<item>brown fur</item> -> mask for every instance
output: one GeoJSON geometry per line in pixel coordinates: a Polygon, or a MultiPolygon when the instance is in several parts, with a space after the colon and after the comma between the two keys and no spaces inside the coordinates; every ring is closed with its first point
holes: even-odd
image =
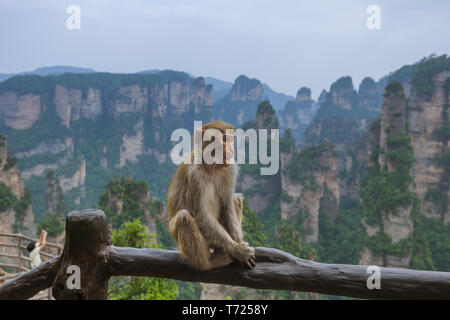
{"type": "MultiPolygon", "coordinates": [[[[170,184],[167,197],[169,226],[170,233],[175,240],[182,255],[197,268],[203,270],[211,269],[229,264],[233,259],[245,264],[250,267],[254,264],[254,249],[249,247],[247,243],[243,242],[241,226],[242,220],[242,196],[234,194],[236,179],[236,168],[234,164],[189,164],[181,163],[178,168],[170,184]]],[[[217,128],[224,134],[226,129],[235,129],[230,125],[219,120],[202,126],[202,132],[210,128],[217,128]]],[[[234,146],[223,145],[234,153],[234,146]]],[[[193,159],[193,152],[190,158],[193,159]]]]}

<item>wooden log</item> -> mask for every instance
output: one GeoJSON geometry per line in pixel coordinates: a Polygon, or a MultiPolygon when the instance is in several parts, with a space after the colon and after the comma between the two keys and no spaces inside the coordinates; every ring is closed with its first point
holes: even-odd
{"type": "Polygon", "coordinates": [[[32,297],[42,290],[43,290],[51,286],[59,265],[59,257],[48,261],[47,262],[32,270],[22,274],[6,282],[0,286],[0,300],[9,300],[28,299],[32,297]]]}
{"type": "Polygon", "coordinates": [[[0,247],[15,247],[13,248],[17,247],[17,244],[9,243],[0,243],[0,247]]]}
{"type": "Polygon", "coordinates": [[[107,295],[108,281],[110,277],[110,273],[107,264],[107,257],[109,253],[109,247],[111,244],[111,240],[105,214],[101,210],[91,209],[86,210],[70,212],[66,219],[66,238],[59,269],[52,287],[54,299],[63,299],[67,300],[74,299],[106,299],[107,295]],[[67,281],[72,274],[68,272],[69,266],[75,266],[79,268],[81,277],[80,279],[81,285],[79,289],[68,287],[67,281]]]}
{"type": "MultiPolygon", "coordinates": [[[[0,257],[5,257],[19,259],[19,257],[13,254],[4,253],[0,253],[0,257]]],[[[32,260],[28,257],[22,255],[21,257],[22,261],[28,262],[32,260]]],[[[50,256],[50,258],[54,258],[54,256],[50,256]]]]}
{"type": "Polygon", "coordinates": [[[178,252],[164,250],[111,247],[110,263],[112,275],[150,276],[175,279],[185,281],[205,282],[247,287],[259,289],[268,289],[323,293],[324,294],[372,299],[450,299],[450,273],[444,272],[421,271],[397,268],[380,268],[381,289],[368,289],[367,282],[370,275],[366,266],[356,265],[324,264],[301,259],[277,249],[257,247],[255,251],[256,255],[256,267],[250,270],[235,264],[222,268],[206,271],[198,271],[183,260],[178,252]]]}
{"type": "Polygon", "coordinates": [[[19,259],[19,257],[15,254],[4,253],[0,253],[0,257],[6,257],[10,258],[19,259]]]}

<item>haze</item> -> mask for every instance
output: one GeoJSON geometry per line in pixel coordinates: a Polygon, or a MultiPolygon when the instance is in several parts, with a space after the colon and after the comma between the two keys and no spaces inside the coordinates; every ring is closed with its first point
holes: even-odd
{"type": "Polygon", "coordinates": [[[351,75],[357,87],[364,76],[370,76],[376,79],[406,64],[413,63],[430,54],[450,54],[450,44],[448,40],[450,2],[445,0],[433,1],[368,1],[324,0],[318,1],[270,0],[129,0],[125,1],[113,0],[3,0],[0,4],[0,74],[32,70],[38,67],[57,65],[66,65],[90,68],[100,71],[128,73],[151,69],[170,69],[184,71],[199,76],[209,76],[232,82],[240,74],[258,78],[277,91],[292,95],[302,86],[312,87],[313,97],[317,97],[322,89],[329,89],[330,84],[341,76],[351,75]],[[71,4],[81,7],[81,30],[70,30],[66,28],[67,8],[71,4]],[[381,30],[369,30],[366,25],[367,16],[366,10],[369,5],[378,5],[381,9],[381,30]]]}

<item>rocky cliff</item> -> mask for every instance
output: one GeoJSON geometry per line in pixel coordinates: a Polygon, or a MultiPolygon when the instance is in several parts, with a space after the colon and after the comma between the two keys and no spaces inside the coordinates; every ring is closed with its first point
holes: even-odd
{"type": "Polygon", "coordinates": [[[263,100],[263,87],[261,82],[256,79],[251,79],[241,74],[235,81],[229,93],[221,99],[217,100],[214,106],[214,118],[225,121],[237,126],[241,126],[246,122],[253,119],[257,109],[257,105],[263,100]]]}
{"type": "Polygon", "coordinates": [[[166,71],[155,75],[85,74],[53,76],[44,77],[32,76],[17,77],[3,82],[0,91],[0,115],[4,118],[6,125],[14,129],[30,129],[46,110],[53,109],[61,119],[60,123],[70,129],[72,122],[82,119],[96,119],[102,116],[109,116],[114,120],[118,119],[122,113],[132,113],[144,115],[150,113],[164,117],[166,112],[176,115],[190,111],[197,113],[203,113],[202,107],[212,107],[212,86],[206,86],[203,78],[191,79],[187,74],[166,71]],[[43,81],[44,85],[38,86],[39,81],[43,81]],[[82,85],[78,83],[83,81],[87,81],[82,85]],[[109,90],[106,86],[112,86],[109,90]]]}
{"type": "Polygon", "coordinates": [[[296,141],[301,140],[304,131],[313,119],[315,105],[315,101],[311,99],[311,90],[303,86],[297,93],[296,100],[292,100],[287,102],[283,110],[281,110],[279,114],[280,124],[281,133],[283,134],[286,129],[290,129],[293,136],[296,141]]]}
{"type": "MultiPolygon", "coordinates": [[[[316,258],[322,261],[369,264],[437,270],[448,270],[450,262],[443,254],[442,248],[450,248],[448,216],[448,142],[448,107],[450,82],[449,77],[450,64],[446,56],[426,58],[413,65],[404,67],[377,82],[367,77],[361,82],[358,92],[353,89],[351,78],[343,77],[332,85],[329,92],[322,94],[319,103],[320,107],[313,121],[305,131],[298,150],[292,132],[288,129],[281,141],[281,194],[280,199],[281,223],[284,239],[289,232],[293,241],[304,242],[316,250],[316,258]]],[[[298,248],[299,254],[306,253],[305,248],[298,248]]]]}
{"type": "MultiPolygon", "coordinates": [[[[281,185],[280,174],[278,173],[274,175],[260,175],[260,164],[247,164],[240,165],[239,174],[239,178],[237,182],[237,188],[238,192],[242,192],[248,202],[251,209],[264,216],[263,211],[267,211],[267,209],[274,205],[280,195],[281,185]]],[[[274,110],[268,101],[264,101],[259,104],[256,114],[256,120],[248,122],[243,126],[243,130],[252,129],[268,129],[268,137],[270,137],[270,129],[279,129],[278,121],[274,110]]]]}
{"type": "Polygon", "coordinates": [[[450,213],[448,205],[449,193],[449,187],[448,176],[449,172],[448,161],[449,152],[448,139],[448,110],[450,98],[449,87],[450,89],[450,71],[444,71],[433,74],[431,81],[434,89],[431,95],[421,95],[419,91],[413,89],[412,93],[409,99],[408,117],[409,125],[409,133],[414,151],[415,164],[413,168],[415,185],[415,191],[422,203],[422,213],[427,217],[432,217],[441,219],[446,223],[450,223],[450,213]]]}
{"type": "Polygon", "coordinates": [[[364,215],[363,222],[367,236],[361,258],[361,263],[428,269],[448,270],[450,261],[442,256],[441,248],[450,246],[449,228],[448,191],[448,115],[447,111],[448,107],[450,82],[450,58],[443,57],[431,57],[402,71],[408,71],[406,90],[401,82],[391,82],[386,87],[380,121],[371,128],[369,136],[376,137],[368,140],[369,150],[367,161],[369,165],[366,177],[361,183],[361,195],[364,215]]]}
{"type": "MultiPolygon", "coordinates": [[[[282,193],[280,203],[281,215],[281,219],[292,222],[296,222],[303,241],[309,243],[318,241],[319,227],[319,214],[326,214],[333,220],[336,218],[339,206],[340,196],[338,173],[338,160],[337,155],[330,143],[324,142],[318,145],[313,145],[297,150],[293,142],[289,145],[285,145],[282,152],[281,159],[281,169],[282,193]]],[[[289,140],[289,131],[284,138],[289,140]]]]}
{"type": "Polygon", "coordinates": [[[69,212],[63,190],[61,187],[60,181],[56,176],[54,170],[47,170],[45,174],[45,183],[46,185],[44,198],[45,204],[45,216],[38,224],[39,231],[46,230],[48,234],[48,241],[54,243],[64,243],[65,231],[64,226],[66,214],[69,212]]]}
{"type": "Polygon", "coordinates": [[[206,85],[203,78],[194,79],[185,73],[168,71],[153,74],[135,74],[131,75],[99,73],[83,74],[66,74],[55,76],[25,76],[13,77],[0,84],[0,127],[11,143],[13,154],[20,159],[18,163],[34,200],[39,219],[44,215],[44,198],[42,192],[45,188],[44,171],[54,170],[63,190],[67,195],[69,208],[94,206],[103,188],[112,176],[131,175],[147,180],[159,198],[163,198],[175,166],[168,161],[170,149],[170,135],[175,128],[193,129],[194,120],[210,121],[212,114],[212,85],[206,85]]]}
{"type": "MultiPolygon", "coordinates": [[[[30,196],[25,187],[18,169],[16,165],[16,159],[9,152],[6,138],[0,135],[0,233],[20,233],[34,237],[36,234],[36,227],[32,210],[30,196]]],[[[14,247],[8,247],[2,246],[0,249],[1,253],[17,255],[17,249],[14,247]]],[[[11,243],[16,245],[17,241],[13,238],[0,236],[0,243],[11,243]]],[[[18,261],[9,261],[11,259],[1,256],[1,262],[14,265],[18,261]]],[[[0,267],[0,272],[4,271],[0,267]]]]}
{"type": "Polygon", "coordinates": [[[354,88],[351,77],[342,77],[332,84],[329,91],[323,99],[315,117],[311,124],[306,128],[301,143],[306,144],[317,143],[325,139],[327,139],[333,143],[339,154],[344,152],[345,148],[363,136],[370,124],[378,115],[381,109],[381,102],[382,86],[370,78],[366,78],[361,82],[358,93],[354,88]]]}
{"type": "Polygon", "coordinates": [[[16,163],[17,159],[13,157],[8,149],[6,138],[0,135],[0,222],[0,232],[9,233],[22,233],[31,236],[35,236],[36,228],[34,221],[34,216],[32,211],[30,195],[28,193],[22,180],[20,172],[17,167],[16,163]]]}
{"type": "Polygon", "coordinates": [[[363,221],[368,237],[361,258],[361,263],[387,266],[408,267],[411,259],[411,248],[407,245],[411,240],[413,229],[413,217],[414,195],[411,191],[412,184],[411,172],[413,160],[413,155],[411,145],[407,131],[407,118],[406,100],[402,85],[398,82],[394,82],[387,85],[379,125],[376,129],[379,135],[378,144],[372,147],[370,157],[374,162],[367,179],[362,186],[362,196],[365,213],[363,221]],[[380,249],[380,241],[384,241],[384,249],[380,249]]]}

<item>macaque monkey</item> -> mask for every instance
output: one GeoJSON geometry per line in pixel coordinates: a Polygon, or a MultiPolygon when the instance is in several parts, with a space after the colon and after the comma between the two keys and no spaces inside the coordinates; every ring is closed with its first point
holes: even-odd
{"type": "Polygon", "coordinates": [[[251,268],[255,266],[255,256],[254,249],[244,242],[241,227],[242,219],[243,199],[240,194],[234,194],[237,171],[234,161],[234,127],[222,121],[215,121],[205,125],[194,132],[194,146],[201,146],[201,162],[194,162],[194,150],[186,159],[192,161],[183,161],[179,166],[169,186],[167,198],[169,226],[170,233],[176,242],[181,253],[195,268],[205,270],[226,266],[236,260],[247,267],[251,268]],[[223,161],[215,161],[209,164],[204,160],[203,151],[215,141],[222,147],[223,161]],[[210,129],[218,130],[209,141],[203,141],[202,137],[210,129]]]}

